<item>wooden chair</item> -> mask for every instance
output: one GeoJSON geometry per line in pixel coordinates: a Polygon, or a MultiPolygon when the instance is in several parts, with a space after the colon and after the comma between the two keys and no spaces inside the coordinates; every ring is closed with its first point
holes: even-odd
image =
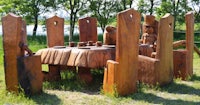
{"type": "Polygon", "coordinates": [[[186,48],[184,49],[173,50],[174,62],[174,76],[177,78],[183,78],[181,79],[186,80],[186,78],[193,75],[193,59],[194,43],[194,14],[192,12],[188,12],[185,17],[186,27],[186,40],[174,42],[174,47],[177,47],[179,45],[184,45],[182,46],[186,45],[186,48]]]}
{"type": "Polygon", "coordinates": [[[140,13],[132,9],[128,9],[130,10],[123,11],[117,14],[117,30],[116,49],[116,61],[108,60],[107,62],[107,66],[105,69],[104,74],[103,89],[105,93],[113,94],[117,93],[120,95],[127,95],[132,93],[136,91],[136,84],[138,72],[138,48],[140,29],[140,24],[141,18],[140,13]]]}
{"type": "MultiPolygon", "coordinates": [[[[47,45],[48,47],[59,46],[64,46],[64,18],[61,18],[57,16],[54,16],[46,20],[47,34],[47,45]]],[[[61,79],[60,72],[61,66],[57,65],[48,65],[49,69],[49,72],[48,73],[44,72],[44,79],[50,81],[60,80],[61,79]]]]}
{"type": "Polygon", "coordinates": [[[94,17],[85,17],[87,18],[83,18],[78,20],[80,34],[79,32],[80,35],[79,36],[79,41],[82,42],[92,41],[95,42],[98,40],[97,31],[97,19],[94,17]]]}
{"type": "Polygon", "coordinates": [[[38,93],[42,91],[42,79],[41,64],[41,60],[40,56],[33,55],[26,45],[27,41],[26,36],[27,38],[26,31],[26,26],[25,21],[23,21],[21,17],[15,15],[10,13],[6,16],[2,18],[3,36],[4,59],[5,79],[6,85],[6,89],[13,92],[18,93],[20,89],[19,84],[21,87],[27,95],[38,93]],[[25,51],[28,51],[29,54],[32,54],[29,56],[25,56],[25,51]]]}
{"type": "Polygon", "coordinates": [[[172,45],[173,37],[173,24],[174,18],[169,14],[167,14],[161,18],[158,27],[158,37],[157,42],[156,53],[155,58],[147,57],[148,56],[139,55],[139,63],[138,80],[141,82],[154,85],[158,83],[159,85],[163,85],[169,83],[173,80],[173,49],[172,45]]]}

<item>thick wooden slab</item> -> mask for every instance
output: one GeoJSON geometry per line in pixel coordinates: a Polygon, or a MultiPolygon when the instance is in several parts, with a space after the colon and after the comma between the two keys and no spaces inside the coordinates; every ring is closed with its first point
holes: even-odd
{"type": "Polygon", "coordinates": [[[97,19],[93,17],[87,17],[85,18],[79,19],[78,21],[80,34],[79,37],[79,41],[82,42],[92,41],[95,42],[98,40],[97,33],[97,19]]]}
{"type": "Polygon", "coordinates": [[[3,41],[4,55],[4,60],[5,76],[6,88],[9,92],[10,91],[18,92],[18,86],[17,69],[17,56],[22,56],[21,50],[19,46],[19,42],[20,43],[22,38],[21,34],[22,24],[22,18],[13,14],[8,14],[8,15],[2,18],[3,37],[3,41]]]}
{"type": "Polygon", "coordinates": [[[33,94],[37,94],[42,92],[43,75],[42,74],[41,60],[40,56],[36,55],[38,56],[33,56],[19,57],[18,60],[18,74],[19,82],[21,86],[24,90],[27,95],[33,94]]]}
{"type": "Polygon", "coordinates": [[[112,77],[116,75],[117,75],[117,79],[113,83],[112,80],[108,80],[111,78],[107,78],[107,80],[104,80],[104,88],[105,86],[104,91],[112,94],[113,91],[111,90],[116,90],[116,92],[120,95],[127,95],[132,93],[136,91],[136,84],[138,72],[138,53],[139,51],[138,46],[139,40],[138,42],[139,37],[140,25],[140,20],[141,18],[140,13],[132,9],[131,9],[124,11],[120,12],[117,16],[117,36],[116,43],[117,41],[116,50],[116,59],[117,63],[119,63],[116,68],[114,65],[116,65],[115,63],[109,62],[109,64],[106,70],[105,69],[105,74],[104,76],[108,77],[112,77]],[[106,72],[111,70],[112,71],[116,71],[118,72],[110,73],[106,72]],[[113,70],[113,69],[117,69],[118,70],[113,70]],[[115,84],[115,87],[112,86],[115,84]],[[111,88],[115,88],[116,89],[111,89],[111,88]],[[111,66],[113,67],[109,67],[109,65],[111,66]]]}
{"type": "Polygon", "coordinates": [[[61,18],[57,16],[54,16],[46,20],[47,34],[47,45],[48,47],[59,46],[63,46],[64,44],[64,18],[61,18]]]}

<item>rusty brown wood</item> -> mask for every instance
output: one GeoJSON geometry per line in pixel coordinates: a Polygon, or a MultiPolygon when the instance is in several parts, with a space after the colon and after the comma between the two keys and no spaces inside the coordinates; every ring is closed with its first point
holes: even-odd
{"type": "MultiPolygon", "coordinates": [[[[59,46],[64,46],[64,18],[61,18],[57,16],[54,16],[46,20],[47,32],[47,39],[48,47],[59,46]]],[[[60,78],[60,66],[53,65],[49,65],[49,73],[47,74],[43,74],[47,76],[44,76],[50,79],[45,79],[51,81],[55,80],[59,80],[60,78]],[[50,77],[47,77],[48,76],[50,77]]],[[[50,61],[51,63],[54,62],[60,62],[53,58],[50,58],[50,56],[46,56],[45,62],[46,60],[46,62],[50,61]]],[[[48,52],[50,53],[52,53],[48,55],[53,55],[57,53],[54,50],[53,52],[48,52]]]]}
{"type": "Polygon", "coordinates": [[[103,36],[103,41],[105,45],[116,45],[116,27],[110,26],[106,26],[103,36]]]}
{"type": "Polygon", "coordinates": [[[35,57],[35,55],[33,56],[19,57],[18,60],[18,74],[19,82],[20,86],[24,89],[24,92],[28,95],[41,93],[42,91],[43,77],[42,72],[41,61],[41,57],[37,55],[35,57]]]}
{"type": "Polygon", "coordinates": [[[59,46],[64,46],[64,18],[61,18],[57,16],[54,16],[46,20],[47,34],[47,45],[48,47],[59,46]]]}
{"type": "Polygon", "coordinates": [[[22,40],[21,32],[22,26],[22,18],[11,13],[8,14],[8,15],[2,18],[3,37],[3,42],[4,54],[4,58],[5,76],[6,88],[9,92],[10,91],[18,92],[18,86],[17,69],[17,58],[18,56],[22,56],[21,50],[19,46],[22,40]]]}
{"type": "Polygon", "coordinates": [[[136,87],[137,76],[138,72],[137,73],[138,67],[138,46],[139,40],[138,42],[139,37],[140,23],[140,17],[141,19],[140,13],[134,10],[134,9],[130,9],[125,11],[120,12],[117,16],[117,38],[116,57],[116,61],[108,61],[107,63],[107,67],[104,72],[104,79],[103,88],[105,93],[109,93],[113,94],[116,92],[120,95],[127,95],[136,92],[137,88],[136,87]]]}
{"type": "Polygon", "coordinates": [[[161,18],[158,27],[158,35],[156,51],[155,58],[152,58],[140,55],[139,58],[139,66],[138,77],[139,81],[149,84],[153,84],[154,85],[158,83],[159,85],[163,85],[171,82],[173,78],[173,48],[172,44],[173,38],[173,23],[174,19],[170,14],[166,14],[165,16],[161,18]]]}
{"type": "Polygon", "coordinates": [[[179,50],[174,50],[174,76],[177,78],[183,78],[181,79],[186,80],[188,77],[193,75],[193,52],[195,48],[194,41],[194,14],[192,12],[188,12],[185,17],[186,27],[186,41],[185,43],[186,49],[181,49],[183,50],[177,49],[179,50]],[[180,56],[181,55],[183,56],[180,56]]]}
{"type": "Polygon", "coordinates": [[[79,37],[79,41],[82,42],[92,41],[95,42],[98,40],[97,33],[97,19],[94,17],[87,17],[85,18],[79,19],[78,21],[80,34],[79,37]]]}

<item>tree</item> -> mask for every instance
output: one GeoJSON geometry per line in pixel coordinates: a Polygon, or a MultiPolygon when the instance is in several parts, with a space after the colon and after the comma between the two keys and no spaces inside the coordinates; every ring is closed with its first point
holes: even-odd
{"type": "Polygon", "coordinates": [[[156,7],[158,6],[159,1],[157,0],[140,0],[136,2],[135,0],[134,3],[135,1],[138,7],[138,10],[140,13],[152,15],[156,12],[154,12],[156,7]]]}
{"type": "Polygon", "coordinates": [[[198,0],[191,0],[191,6],[193,11],[194,9],[195,15],[194,13],[195,17],[195,21],[198,22],[200,21],[200,1],[198,0]]]}
{"type": "Polygon", "coordinates": [[[61,9],[62,8],[63,8],[69,13],[70,17],[70,28],[69,41],[72,41],[73,39],[74,34],[74,30],[75,24],[78,19],[79,12],[81,12],[85,7],[86,9],[85,5],[87,4],[87,0],[58,0],[61,6],[62,5],[61,9]]]}
{"type": "Polygon", "coordinates": [[[174,17],[174,29],[176,29],[176,25],[180,22],[180,23],[183,22],[184,22],[184,15],[188,12],[186,11],[190,11],[192,9],[190,8],[189,8],[187,4],[188,4],[187,1],[188,0],[162,0],[162,2],[160,6],[156,8],[156,13],[158,17],[162,17],[163,16],[167,13],[171,13],[174,17]]]}
{"type": "Polygon", "coordinates": [[[53,0],[2,0],[0,4],[3,4],[3,6],[1,10],[6,13],[11,12],[15,13],[15,14],[23,16],[26,20],[27,23],[34,23],[33,34],[31,35],[35,36],[36,34],[38,23],[38,19],[39,15],[44,13],[45,12],[49,10],[49,7],[55,7],[56,5],[55,6],[55,1],[53,0]],[[8,5],[5,5],[6,4],[8,5]]]}
{"type": "Polygon", "coordinates": [[[89,2],[89,7],[88,12],[91,12],[92,14],[92,16],[97,17],[97,19],[102,30],[104,33],[104,30],[106,26],[110,22],[115,18],[116,18],[116,13],[120,11],[121,11],[120,2],[116,2],[115,0],[88,0],[89,2]]]}
{"type": "Polygon", "coordinates": [[[132,6],[133,0],[121,0],[120,3],[122,6],[122,10],[126,10],[127,8],[131,8],[132,6]]]}

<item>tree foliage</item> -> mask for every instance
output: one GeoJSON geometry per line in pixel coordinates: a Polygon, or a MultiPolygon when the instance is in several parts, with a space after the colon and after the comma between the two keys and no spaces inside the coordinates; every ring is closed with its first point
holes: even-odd
{"type": "Polygon", "coordinates": [[[88,0],[89,2],[89,8],[87,12],[91,12],[93,17],[97,17],[97,19],[102,30],[103,32],[104,30],[104,29],[109,22],[113,20],[114,17],[115,19],[117,12],[118,12],[122,9],[121,8],[119,4],[121,3],[119,2],[114,1],[116,0],[100,0],[102,1],[98,0],[88,0]]]}
{"type": "Polygon", "coordinates": [[[34,37],[36,34],[38,23],[38,19],[39,15],[40,15],[48,11],[49,11],[50,7],[55,7],[55,5],[54,0],[4,0],[0,2],[1,9],[0,10],[5,13],[12,12],[25,18],[26,22],[29,23],[34,23],[33,34],[34,37]]]}
{"type": "Polygon", "coordinates": [[[85,7],[87,3],[87,0],[58,0],[59,4],[63,6],[60,6],[63,8],[69,13],[70,17],[70,28],[69,41],[73,41],[74,31],[76,21],[78,20],[79,14],[85,7]]]}

